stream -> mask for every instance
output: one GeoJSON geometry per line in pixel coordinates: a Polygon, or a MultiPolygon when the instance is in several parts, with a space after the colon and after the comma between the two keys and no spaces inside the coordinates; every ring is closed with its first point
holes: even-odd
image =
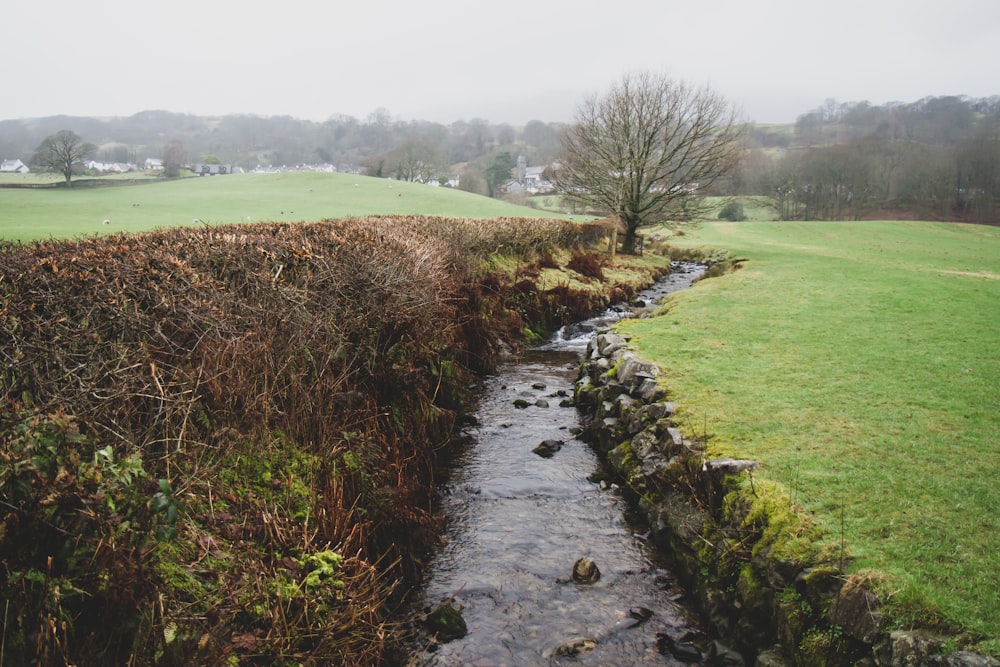
{"type": "MultiPolygon", "coordinates": [[[[443,544],[430,560],[414,609],[418,614],[451,599],[469,628],[464,637],[440,644],[423,634],[421,644],[412,647],[410,664],[433,666],[706,664],[714,643],[671,572],[668,561],[643,539],[647,531],[614,485],[588,481],[601,466],[596,453],[570,433],[580,423],[577,411],[569,404],[581,357],[593,332],[633,312],[627,308],[615,308],[592,320],[562,328],[548,343],[531,349],[486,379],[472,426],[465,430],[469,441],[448,469],[440,509],[447,521],[443,544]],[[589,557],[601,571],[596,583],[580,583],[572,579],[575,561],[589,557]],[[546,458],[532,451],[544,440],[561,441],[562,447],[546,458]]],[[[703,272],[699,265],[681,264],[667,277],[637,297],[651,306],[665,295],[689,286],[703,272]]]]}

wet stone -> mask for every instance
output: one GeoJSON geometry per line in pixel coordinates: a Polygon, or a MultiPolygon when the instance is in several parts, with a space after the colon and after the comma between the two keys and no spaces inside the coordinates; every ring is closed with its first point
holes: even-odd
{"type": "Polygon", "coordinates": [[[574,564],[572,578],[576,583],[593,583],[599,580],[601,575],[599,568],[593,560],[587,557],[584,557],[577,560],[574,564]]]}
{"type": "Polygon", "coordinates": [[[535,454],[544,458],[551,458],[555,453],[561,449],[564,443],[560,440],[552,439],[547,439],[542,442],[532,450],[535,454]]]}
{"type": "Polygon", "coordinates": [[[574,638],[560,645],[556,650],[556,654],[560,656],[574,656],[584,652],[592,650],[598,646],[598,640],[591,638],[574,638]]]}
{"type": "Polygon", "coordinates": [[[719,459],[712,459],[705,464],[707,469],[715,471],[720,471],[725,474],[737,474],[744,471],[757,469],[760,467],[758,462],[751,460],[724,458],[719,459]]]}
{"type": "Polygon", "coordinates": [[[610,481],[612,478],[607,471],[603,470],[596,470],[587,477],[588,482],[599,484],[610,481]]]}
{"type": "Polygon", "coordinates": [[[700,663],[703,659],[702,653],[697,647],[690,643],[682,640],[675,640],[666,633],[657,633],[657,647],[660,653],[666,655],[670,655],[683,662],[700,663]]]}
{"type": "Polygon", "coordinates": [[[646,621],[654,615],[653,611],[645,607],[638,606],[630,608],[628,613],[629,617],[642,622],[646,621]]]}
{"type": "Polygon", "coordinates": [[[464,637],[467,633],[467,625],[460,611],[452,601],[447,601],[436,608],[428,614],[424,621],[424,625],[435,637],[439,642],[447,642],[464,637]]]}
{"type": "Polygon", "coordinates": [[[718,641],[713,642],[714,655],[713,663],[722,667],[745,667],[745,662],[741,654],[735,650],[718,641]]]}

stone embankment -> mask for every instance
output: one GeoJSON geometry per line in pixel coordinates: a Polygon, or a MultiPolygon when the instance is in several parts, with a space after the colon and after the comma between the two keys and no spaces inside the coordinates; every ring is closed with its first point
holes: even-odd
{"type": "Polygon", "coordinates": [[[929,632],[892,630],[878,598],[862,577],[847,575],[836,557],[822,563],[796,558],[767,511],[762,511],[752,475],[758,464],[754,461],[708,458],[702,444],[684,436],[671,420],[677,406],[667,400],[656,379],[660,369],[630,351],[627,339],[612,333],[599,333],[589,343],[575,389],[575,402],[586,418],[583,438],[598,451],[647,519],[653,540],[673,558],[696,603],[720,638],[738,649],[747,665],[774,667],[789,665],[847,665],[904,666],[933,665],[998,667],[1000,661],[965,651],[945,651],[956,642],[929,632]]]}

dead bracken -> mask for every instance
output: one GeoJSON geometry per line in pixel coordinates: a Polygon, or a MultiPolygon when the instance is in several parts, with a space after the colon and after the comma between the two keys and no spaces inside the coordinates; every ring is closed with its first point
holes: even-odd
{"type": "Polygon", "coordinates": [[[537,332],[591,312],[628,287],[605,285],[603,290],[514,287],[584,242],[579,226],[557,220],[376,217],[303,224],[200,226],[152,233],[0,245],[0,545],[4,562],[3,596],[9,603],[3,637],[5,662],[50,664],[205,664],[237,660],[377,664],[392,650],[393,630],[383,603],[418,574],[420,554],[437,530],[430,508],[435,460],[452,432],[472,374],[490,367],[502,349],[521,340],[529,326],[537,332]],[[496,257],[516,258],[514,275],[491,264],[496,257]]]}

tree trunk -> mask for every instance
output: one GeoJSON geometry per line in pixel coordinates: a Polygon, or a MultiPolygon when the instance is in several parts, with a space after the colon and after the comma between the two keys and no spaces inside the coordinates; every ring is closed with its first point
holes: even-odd
{"type": "Polygon", "coordinates": [[[634,255],[636,246],[637,235],[637,231],[643,221],[641,219],[622,216],[620,219],[624,223],[625,233],[621,250],[622,254],[634,255]]]}
{"type": "Polygon", "coordinates": [[[629,225],[626,230],[625,236],[623,240],[622,249],[622,253],[630,255],[635,254],[636,230],[633,226],[629,225]]]}

